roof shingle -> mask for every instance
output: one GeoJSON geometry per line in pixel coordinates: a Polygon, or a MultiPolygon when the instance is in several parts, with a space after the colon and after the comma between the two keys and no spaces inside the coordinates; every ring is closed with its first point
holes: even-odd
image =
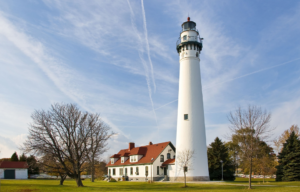
{"type": "Polygon", "coordinates": [[[0,168],[28,168],[28,166],[27,162],[10,161],[2,161],[4,162],[0,162],[0,168]]]}
{"type": "Polygon", "coordinates": [[[110,161],[106,166],[112,166],[129,165],[140,164],[151,163],[151,159],[153,158],[155,160],[160,154],[171,142],[163,142],[165,143],[152,144],[144,146],[138,147],[136,147],[130,150],[128,149],[123,149],[119,151],[119,153],[112,156],[113,157],[115,157],[115,155],[119,156],[117,157],[136,155],[143,155],[143,157],[137,162],[130,162],[129,159],[123,163],[121,163],[121,158],[120,158],[113,164],[112,165],[110,161]]]}

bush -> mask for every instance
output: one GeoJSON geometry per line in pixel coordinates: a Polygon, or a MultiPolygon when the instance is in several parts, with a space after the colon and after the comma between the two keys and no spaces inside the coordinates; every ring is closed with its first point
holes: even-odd
{"type": "Polygon", "coordinates": [[[113,178],[112,178],[108,181],[111,182],[118,182],[113,178]]]}

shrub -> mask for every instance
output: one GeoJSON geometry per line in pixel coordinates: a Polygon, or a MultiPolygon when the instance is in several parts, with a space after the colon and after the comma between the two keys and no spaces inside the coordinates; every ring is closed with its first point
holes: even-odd
{"type": "Polygon", "coordinates": [[[118,182],[113,178],[112,178],[108,181],[111,182],[118,182]]]}

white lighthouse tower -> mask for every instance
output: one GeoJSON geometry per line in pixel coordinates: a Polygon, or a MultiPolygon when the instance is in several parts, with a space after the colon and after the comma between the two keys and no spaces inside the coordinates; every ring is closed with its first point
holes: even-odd
{"type": "MultiPolygon", "coordinates": [[[[177,127],[176,146],[176,154],[180,154],[182,152],[187,150],[194,151],[194,156],[191,161],[191,165],[186,173],[187,180],[192,181],[205,181],[209,180],[208,163],[207,155],[206,138],[204,115],[204,111],[202,91],[200,69],[200,53],[202,49],[202,38],[200,38],[198,30],[196,28],[196,23],[192,21],[191,22],[188,16],[188,20],[182,24],[182,31],[179,39],[177,43],[177,51],[179,55],[180,65],[179,90],[178,105],[177,127]]],[[[175,162],[176,172],[175,178],[178,180],[182,179],[184,175],[177,162],[175,162]]]]}

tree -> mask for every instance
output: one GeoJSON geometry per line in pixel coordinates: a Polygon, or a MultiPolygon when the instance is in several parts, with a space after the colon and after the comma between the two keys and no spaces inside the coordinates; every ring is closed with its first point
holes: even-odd
{"type": "Polygon", "coordinates": [[[275,173],[276,172],[275,165],[276,167],[276,162],[275,160],[276,156],[274,152],[272,147],[268,146],[266,142],[261,141],[259,145],[259,147],[258,152],[256,156],[253,160],[253,163],[254,171],[259,173],[259,174],[263,175],[263,182],[265,182],[265,175],[271,175],[275,173]]]}
{"type": "Polygon", "coordinates": [[[31,174],[39,174],[39,167],[38,162],[35,156],[33,155],[29,155],[31,156],[27,157],[26,161],[28,165],[29,169],[28,167],[28,172],[29,176],[31,174]]]}
{"type": "MultiPolygon", "coordinates": [[[[46,172],[50,175],[58,177],[60,177],[60,185],[64,185],[63,184],[67,176],[66,172],[63,168],[62,166],[56,158],[52,156],[43,156],[40,164],[42,165],[42,170],[46,172]]],[[[66,165],[70,165],[67,163],[66,161],[66,165]]]]}
{"type": "Polygon", "coordinates": [[[296,135],[294,131],[290,134],[290,136],[286,141],[284,144],[281,154],[280,152],[278,158],[279,165],[277,167],[278,169],[276,173],[276,180],[279,181],[300,181],[300,142],[297,135],[296,135]]]}
{"type": "MultiPolygon", "coordinates": [[[[107,131],[110,129],[103,121],[98,121],[97,128],[98,126],[97,131],[91,131],[90,134],[90,149],[87,155],[87,158],[89,162],[91,171],[91,181],[94,182],[95,176],[95,158],[107,151],[107,140],[113,135],[107,131]]],[[[95,118],[91,120],[93,121],[96,121],[96,117],[97,119],[99,117],[95,115],[90,118],[95,118]]]]}
{"type": "Polygon", "coordinates": [[[298,138],[299,138],[300,134],[300,131],[298,125],[292,125],[289,129],[285,130],[277,139],[273,141],[276,148],[276,150],[278,153],[281,152],[283,145],[290,136],[290,135],[293,131],[298,138]]]}
{"type": "Polygon", "coordinates": [[[252,168],[253,159],[257,155],[258,151],[258,147],[259,143],[265,139],[270,136],[270,132],[273,130],[269,128],[269,123],[271,118],[271,114],[267,112],[262,110],[260,107],[254,106],[249,105],[247,109],[243,110],[240,106],[235,111],[230,113],[228,118],[231,124],[230,127],[232,140],[236,140],[240,148],[240,157],[243,161],[249,165],[249,189],[251,189],[251,175],[253,171],[252,168]]]}
{"type": "Polygon", "coordinates": [[[13,161],[19,161],[19,159],[17,153],[18,152],[14,152],[12,155],[10,160],[13,161]]]}
{"type": "Polygon", "coordinates": [[[233,163],[228,153],[228,149],[221,140],[217,137],[213,140],[215,141],[211,143],[209,148],[208,149],[208,160],[209,170],[210,180],[221,180],[222,178],[222,169],[220,161],[222,160],[223,162],[223,176],[224,180],[231,180],[231,181],[235,180],[234,172],[235,174],[235,168],[233,163]]]}
{"type": "Polygon", "coordinates": [[[27,157],[23,152],[19,159],[19,161],[26,162],[27,161],[27,157]]]}
{"type": "Polygon", "coordinates": [[[103,126],[104,124],[99,114],[94,114],[87,112],[83,112],[74,104],[59,104],[57,103],[52,105],[48,111],[42,110],[37,110],[31,115],[33,122],[29,128],[29,134],[27,139],[24,144],[25,151],[36,154],[41,157],[48,155],[52,156],[61,164],[62,168],[68,176],[76,180],[77,186],[79,187],[83,186],[81,179],[82,165],[87,161],[87,157],[94,151],[100,151],[105,150],[106,142],[114,133],[109,133],[110,129],[107,125],[103,126]],[[91,136],[96,137],[106,137],[103,139],[96,138],[95,141],[101,141],[105,140],[103,145],[97,145],[91,142],[91,136]],[[103,134],[96,134],[101,133],[103,134]]]}
{"type": "Polygon", "coordinates": [[[226,143],[225,142],[225,146],[228,148],[228,154],[229,156],[232,160],[234,167],[234,168],[236,175],[238,170],[239,156],[239,151],[240,149],[238,143],[235,141],[230,141],[226,143]]]}
{"type": "Polygon", "coordinates": [[[176,163],[178,163],[180,170],[178,171],[181,171],[182,170],[184,174],[184,185],[185,183],[184,187],[188,187],[186,185],[186,171],[187,173],[188,169],[192,169],[192,163],[191,161],[194,156],[194,151],[188,150],[183,150],[185,151],[178,152],[178,154],[176,156],[176,163]]]}

